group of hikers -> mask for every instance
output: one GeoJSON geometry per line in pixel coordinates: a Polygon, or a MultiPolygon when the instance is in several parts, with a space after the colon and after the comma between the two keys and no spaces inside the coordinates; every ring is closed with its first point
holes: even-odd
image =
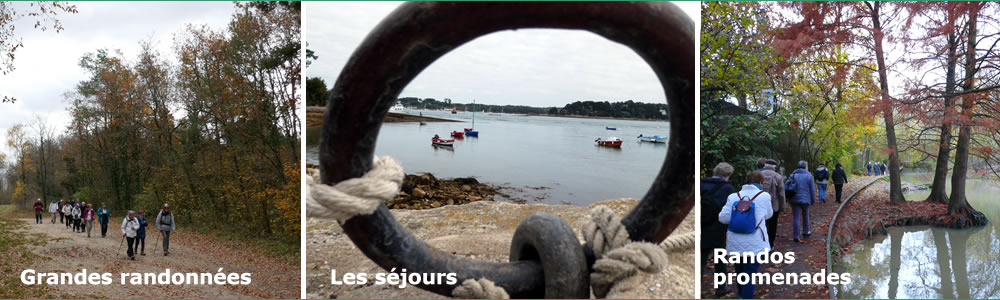
{"type": "MultiPolygon", "coordinates": [[[[91,231],[94,227],[95,220],[101,225],[101,238],[106,238],[111,214],[103,202],[99,208],[95,210],[92,205],[85,202],[70,198],[70,200],[51,201],[48,207],[51,217],[51,223],[56,225],[57,215],[59,224],[65,224],[67,229],[72,228],[73,232],[87,233],[87,237],[91,238],[91,231]]],[[[149,224],[145,216],[145,212],[141,210],[137,213],[129,209],[121,225],[121,232],[128,245],[127,253],[128,259],[135,260],[137,252],[141,256],[145,256],[145,246],[146,228],[149,224]]],[[[164,204],[163,208],[158,213],[155,221],[156,229],[160,231],[162,238],[164,257],[169,255],[169,241],[170,233],[176,230],[176,222],[168,204],[164,204]]],[[[37,199],[33,207],[35,211],[35,219],[37,224],[43,224],[43,216],[44,205],[41,199],[37,199]]]]}
{"type": "Polygon", "coordinates": [[[882,162],[875,162],[869,161],[866,165],[867,175],[870,176],[874,175],[875,176],[880,176],[884,175],[887,169],[887,165],[882,162]]]}
{"type": "MultiPolygon", "coordinates": [[[[702,234],[701,243],[703,269],[713,257],[714,249],[725,248],[728,253],[759,253],[773,251],[779,215],[787,210],[786,201],[793,213],[792,234],[794,243],[801,243],[802,239],[810,237],[809,209],[813,205],[825,203],[828,185],[832,180],[835,190],[836,202],[840,204],[844,184],[848,183],[847,174],[839,162],[831,172],[822,163],[811,173],[807,161],[799,161],[796,168],[786,177],[780,175],[777,160],[761,158],[756,163],[756,169],[746,174],[745,183],[738,191],[729,182],[734,172],[733,165],[723,162],[715,166],[712,176],[701,179],[702,234]]],[[[736,291],[724,285],[716,289],[715,296],[720,297],[734,291],[739,298],[749,299],[754,297],[754,287],[751,283],[744,285],[736,284],[736,291]]],[[[759,271],[760,263],[734,264],[735,273],[745,273],[751,276],[759,271]]],[[[726,264],[716,263],[713,268],[715,273],[726,273],[726,264]]]]}

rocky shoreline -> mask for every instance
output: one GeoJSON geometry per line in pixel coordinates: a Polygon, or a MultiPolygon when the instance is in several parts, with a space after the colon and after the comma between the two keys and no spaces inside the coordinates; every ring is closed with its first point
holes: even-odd
{"type": "Polygon", "coordinates": [[[528,201],[521,199],[517,199],[502,191],[503,187],[482,183],[472,177],[445,179],[439,179],[429,173],[419,175],[406,175],[399,195],[385,204],[391,209],[427,209],[436,208],[446,205],[457,205],[486,200],[506,200],[521,204],[528,201]]]}

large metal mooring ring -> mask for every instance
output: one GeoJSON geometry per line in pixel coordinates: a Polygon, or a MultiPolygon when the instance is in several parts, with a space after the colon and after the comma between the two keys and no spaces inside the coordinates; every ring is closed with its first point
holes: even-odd
{"type": "Polygon", "coordinates": [[[566,221],[554,215],[541,213],[536,213],[522,220],[516,229],[511,242],[509,257],[509,261],[533,261],[541,264],[544,274],[544,297],[550,299],[557,298],[578,299],[589,298],[590,294],[589,275],[589,269],[583,248],[580,244],[573,230],[566,221]]]}
{"type": "MultiPolygon", "coordinates": [[[[402,5],[383,20],[365,39],[353,54],[339,76],[330,96],[322,130],[319,158],[322,183],[331,185],[347,179],[359,177],[371,169],[376,140],[382,122],[403,88],[425,68],[446,53],[475,38],[497,31],[530,28],[583,29],[628,46],[647,62],[657,76],[665,92],[671,119],[669,146],[663,166],[648,192],[623,221],[632,240],[659,243],[678,226],[694,204],[695,124],[695,28],[693,22],[673,4],[660,2],[542,2],[535,3],[455,2],[411,2],[402,5]]],[[[543,267],[536,262],[518,261],[495,263],[454,256],[429,246],[399,225],[385,205],[380,205],[372,215],[353,217],[342,224],[344,231],[364,254],[383,268],[425,273],[456,273],[459,280],[487,278],[504,288],[511,297],[542,297],[545,289],[543,267]]],[[[448,297],[456,285],[419,285],[419,287],[448,297]]]]}

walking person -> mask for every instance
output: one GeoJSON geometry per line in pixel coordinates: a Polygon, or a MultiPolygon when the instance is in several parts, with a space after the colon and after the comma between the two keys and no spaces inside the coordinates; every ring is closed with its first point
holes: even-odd
{"type": "Polygon", "coordinates": [[[49,205],[48,210],[50,212],[51,216],[51,224],[55,224],[56,220],[56,217],[58,209],[58,205],[56,201],[52,200],[49,205]]]}
{"type": "Polygon", "coordinates": [[[139,227],[137,231],[136,238],[137,247],[139,248],[139,252],[141,256],[145,256],[144,250],[145,246],[146,228],[148,224],[143,211],[139,211],[137,219],[139,223],[139,227]]]}
{"type": "Polygon", "coordinates": [[[80,205],[82,214],[81,215],[81,219],[80,223],[81,223],[80,227],[80,231],[81,233],[86,231],[87,222],[86,217],[88,206],[86,202],[81,200],[80,205]]]}
{"type": "Polygon", "coordinates": [[[95,212],[91,204],[87,204],[83,214],[83,218],[88,238],[92,237],[91,236],[91,232],[93,229],[96,216],[95,212]]]}
{"type": "Polygon", "coordinates": [[[97,212],[98,220],[101,226],[101,234],[102,238],[106,237],[108,227],[108,223],[110,218],[110,211],[106,208],[106,204],[102,203],[100,207],[97,212]]]}
{"type": "MultiPolygon", "coordinates": [[[[729,253],[740,253],[745,255],[749,253],[757,254],[769,251],[769,245],[766,226],[761,226],[764,221],[773,217],[773,210],[771,206],[771,196],[766,192],[760,189],[764,181],[764,175],[759,171],[752,171],[747,177],[748,184],[742,186],[741,190],[728,196],[727,203],[718,216],[719,221],[724,224],[729,224],[726,240],[726,248],[729,253]]],[[[737,274],[746,274],[752,278],[759,270],[759,262],[751,263],[737,263],[734,267],[737,274]]],[[[743,299],[754,299],[754,285],[751,280],[748,284],[744,285],[737,284],[737,295],[743,299]]]]}
{"type": "Polygon", "coordinates": [[[122,232],[126,239],[128,248],[127,251],[127,255],[130,260],[135,260],[135,240],[137,232],[139,228],[139,224],[138,220],[134,216],[134,212],[130,210],[127,213],[127,215],[123,221],[121,227],[122,232]]]}
{"type": "Polygon", "coordinates": [[[78,232],[80,229],[81,222],[82,210],[79,204],[74,202],[73,205],[73,209],[72,207],[71,213],[73,220],[73,232],[78,232]]]}
{"type": "Polygon", "coordinates": [[[33,207],[35,211],[35,216],[36,224],[43,224],[42,217],[42,213],[44,209],[44,205],[40,198],[38,199],[37,199],[33,206],[33,207]]]}
{"type": "Polygon", "coordinates": [[[72,205],[70,202],[66,202],[62,207],[62,213],[65,217],[65,224],[67,229],[71,228],[72,222],[72,205]]]}
{"type": "Polygon", "coordinates": [[[777,162],[771,159],[760,158],[757,163],[764,178],[761,188],[771,196],[771,205],[773,212],[773,216],[765,221],[770,249],[774,250],[774,240],[776,235],[779,216],[784,209],[785,205],[784,179],[782,175],[777,172],[777,162]]]}
{"type": "MultiPolygon", "coordinates": [[[[701,225],[702,229],[701,248],[703,261],[701,261],[703,272],[708,261],[713,261],[712,255],[715,248],[725,248],[726,225],[719,222],[718,215],[725,206],[729,195],[736,192],[734,187],[727,181],[735,170],[729,163],[721,162],[714,168],[712,177],[702,178],[701,183],[701,202],[702,216],[701,225]]],[[[727,267],[725,263],[715,263],[714,268],[715,274],[725,274],[727,267]]],[[[715,292],[716,297],[721,297],[729,293],[729,286],[722,285],[715,292]]]]}
{"type": "Polygon", "coordinates": [[[816,186],[817,186],[818,202],[819,204],[825,203],[825,198],[828,185],[828,180],[830,176],[830,172],[826,169],[825,164],[821,162],[816,169],[813,174],[816,186]]]}
{"type": "Polygon", "coordinates": [[[846,173],[843,169],[841,163],[837,163],[834,171],[833,172],[832,179],[835,187],[836,201],[837,203],[841,203],[841,199],[842,195],[843,185],[848,182],[846,173]]]}
{"type": "Polygon", "coordinates": [[[63,211],[63,207],[65,206],[65,201],[61,199],[60,199],[58,203],[58,207],[57,210],[59,214],[59,218],[60,224],[63,224],[64,222],[65,215],[63,211]]]}
{"type": "Polygon", "coordinates": [[[808,170],[808,163],[803,160],[798,162],[798,168],[789,175],[785,183],[786,190],[792,191],[794,195],[788,199],[792,207],[793,215],[793,238],[796,243],[801,242],[799,237],[808,237],[812,234],[809,228],[809,209],[811,205],[815,204],[816,195],[815,186],[813,185],[814,179],[808,170]]]}
{"type": "Polygon", "coordinates": [[[887,165],[883,162],[884,163],[880,163],[880,171],[881,175],[885,175],[885,171],[887,170],[887,165]]]}
{"type": "Polygon", "coordinates": [[[170,211],[169,205],[165,203],[163,207],[158,214],[156,219],[157,229],[161,232],[163,240],[162,239],[163,252],[164,256],[168,256],[169,252],[169,239],[170,233],[175,231],[175,217],[170,211]]]}

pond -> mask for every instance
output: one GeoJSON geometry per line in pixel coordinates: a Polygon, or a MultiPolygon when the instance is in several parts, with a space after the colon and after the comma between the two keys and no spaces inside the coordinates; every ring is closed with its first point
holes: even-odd
{"type": "MultiPolygon", "coordinates": [[[[923,226],[905,226],[888,228],[888,236],[881,236],[856,245],[834,266],[835,272],[848,272],[852,274],[852,283],[841,287],[835,291],[838,298],[923,298],[927,299],[966,298],[1000,298],[1000,232],[997,221],[1000,216],[1000,203],[995,199],[1000,192],[1000,184],[992,180],[980,179],[970,179],[967,185],[968,201],[972,206],[986,215],[990,222],[987,226],[970,229],[951,229],[923,226]]],[[[931,180],[931,173],[904,173],[903,181],[927,185],[931,180]]],[[[926,198],[930,190],[905,194],[908,201],[914,201],[926,198]]]]}
{"type": "MultiPolygon", "coordinates": [[[[475,127],[481,136],[456,140],[453,147],[436,147],[431,145],[431,137],[436,134],[446,138],[453,131],[472,126],[472,112],[453,114],[448,111],[407,111],[407,113],[457,120],[462,122],[428,122],[426,126],[415,123],[385,123],[380,130],[375,153],[379,155],[388,155],[400,162],[407,174],[431,173],[439,178],[474,177],[483,182],[508,187],[505,191],[516,197],[542,203],[584,205],[604,200],[626,197],[640,199],[648,190],[663,164],[667,150],[666,144],[639,142],[637,136],[641,134],[669,136],[669,122],[594,119],[475,113],[475,127]],[[620,149],[597,146],[594,139],[615,136],[625,141],[620,149]],[[606,130],[608,126],[618,130],[606,130]]],[[[318,162],[319,129],[307,129],[307,162],[314,165],[318,162]]]]}

